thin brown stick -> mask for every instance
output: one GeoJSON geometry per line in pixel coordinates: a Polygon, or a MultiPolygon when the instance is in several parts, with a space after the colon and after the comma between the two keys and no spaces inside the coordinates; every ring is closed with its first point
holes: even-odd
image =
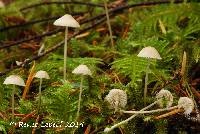
{"type": "MultiPolygon", "coordinates": [[[[35,125],[37,125],[39,121],[40,117],[39,115],[38,115],[35,122],[35,125]]],[[[32,130],[32,134],[35,134],[37,127],[34,127],[32,130]]]]}
{"type": "MultiPolygon", "coordinates": [[[[33,56],[31,59],[27,60],[21,64],[24,65],[25,65],[35,60],[37,60],[46,55],[54,51],[58,48],[62,46],[64,43],[64,41],[61,42],[47,50],[46,52],[38,56],[37,54],[37,56],[33,56]]],[[[69,40],[74,37],[87,31],[95,27],[104,22],[105,22],[106,18],[104,18],[100,20],[93,25],[85,28],[80,31],[76,33],[75,33],[69,37],[68,36],[68,40],[69,40]]],[[[3,72],[0,72],[0,76],[6,75],[7,73],[13,70],[22,67],[20,66],[15,66],[11,69],[9,69],[3,72]]]]}
{"type": "Polygon", "coordinates": [[[45,5],[50,5],[55,4],[59,5],[57,4],[72,4],[83,5],[87,6],[102,7],[103,8],[104,7],[102,4],[98,4],[86,2],[74,1],[55,1],[51,2],[49,1],[45,1],[47,2],[43,2],[35,4],[30,5],[26,7],[21,8],[20,11],[23,11],[28,9],[37,7],[45,5]]]}
{"type": "MultiPolygon", "coordinates": [[[[115,8],[109,11],[109,16],[112,16],[114,12],[115,13],[119,13],[117,12],[122,11],[125,9],[136,7],[145,6],[149,6],[163,4],[167,4],[171,3],[171,0],[166,0],[166,1],[150,2],[143,2],[141,3],[128,5],[120,7],[115,8]]],[[[21,44],[21,43],[30,41],[36,39],[41,38],[43,37],[52,35],[57,33],[65,29],[60,30],[62,29],[59,29],[54,31],[48,32],[47,33],[37,36],[22,40],[18,41],[14,43],[0,46],[0,50],[4,48],[5,48],[16,45],[21,44]]],[[[100,19],[105,16],[107,15],[104,13],[99,15],[98,15],[88,19],[84,20],[80,22],[81,24],[93,21],[99,19],[100,19]]],[[[184,1],[182,0],[177,0],[173,2],[177,4],[179,3],[181,3],[184,1]]]]}
{"type": "MultiPolygon", "coordinates": [[[[14,128],[18,128],[21,121],[22,122],[26,122],[30,117],[31,119],[32,115],[33,117],[36,112],[36,110],[34,110],[34,111],[29,114],[28,114],[23,118],[21,118],[23,119],[19,121],[14,127],[14,128]]],[[[13,126],[9,131],[8,133],[11,134],[13,131],[13,126]]]]}
{"type": "Polygon", "coordinates": [[[48,32],[44,34],[42,34],[38,36],[31,37],[26,39],[20,40],[10,44],[2,45],[0,46],[0,50],[6,48],[17,45],[22,44],[20,43],[26,42],[37,39],[42,38],[46,36],[49,36],[57,33],[63,30],[63,28],[59,28],[53,31],[48,32]]]}
{"type": "MultiPolygon", "coordinates": [[[[26,26],[35,24],[39,23],[44,22],[55,20],[61,17],[62,16],[52,16],[52,17],[41,19],[34,20],[26,22],[21,24],[4,27],[1,27],[0,30],[2,32],[7,30],[11,30],[12,29],[26,26]]],[[[87,12],[78,12],[74,13],[72,13],[70,14],[74,16],[78,15],[82,15],[86,13],[87,12]]]]}
{"type": "Polygon", "coordinates": [[[155,117],[153,118],[157,120],[173,115],[176,114],[180,112],[183,112],[183,109],[176,109],[174,110],[169,112],[155,117]]]}

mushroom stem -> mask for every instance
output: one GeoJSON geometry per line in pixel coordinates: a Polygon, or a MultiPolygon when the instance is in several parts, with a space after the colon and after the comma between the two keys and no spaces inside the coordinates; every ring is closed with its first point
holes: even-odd
{"type": "MultiPolygon", "coordinates": [[[[121,125],[125,124],[126,123],[131,120],[138,115],[138,113],[133,115],[132,116],[125,120],[118,123],[114,125],[110,128],[105,128],[104,131],[105,132],[107,133],[120,126],[121,125]]],[[[159,102],[159,100],[156,101],[144,108],[139,111],[141,112],[150,108],[159,102]]]]}
{"type": "Polygon", "coordinates": [[[14,99],[15,89],[15,85],[13,85],[12,96],[12,121],[14,121],[14,99]]]}
{"type": "Polygon", "coordinates": [[[80,90],[78,104],[78,108],[76,120],[77,121],[79,117],[80,107],[81,100],[82,92],[83,88],[82,90],[83,86],[83,80],[84,76],[82,75],[81,77],[80,90]]]}
{"type": "Polygon", "coordinates": [[[106,14],[107,22],[108,27],[110,36],[111,43],[112,47],[111,45],[112,49],[114,49],[114,43],[112,34],[112,30],[110,22],[109,15],[108,11],[107,4],[106,0],[104,0],[104,5],[106,14]]]}
{"type": "Polygon", "coordinates": [[[63,68],[64,74],[64,82],[66,79],[66,68],[67,54],[67,41],[68,31],[68,27],[66,27],[65,32],[65,37],[64,50],[64,70],[63,68]]]}
{"type": "Polygon", "coordinates": [[[42,82],[42,78],[40,78],[39,93],[38,96],[39,94],[39,100],[38,104],[37,113],[39,114],[41,103],[41,96],[42,96],[41,92],[42,82]]]}
{"type": "Polygon", "coordinates": [[[174,106],[174,107],[165,108],[163,109],[159,109],[147,111],[122,111],[124,110],[120,111],[124,113],[135,114],[146,114],[158,112],[168,111],[178,108],[178,106],[174,106]]]}
{"type": "Polygon", "coordinates": [[[150,59],[149,57],[147,66],[146,70],[145,81],[144,94],[144,104],[146,107],[146,100],[147,92],[148,78],[149,69],[150,63],[150,59]]]}

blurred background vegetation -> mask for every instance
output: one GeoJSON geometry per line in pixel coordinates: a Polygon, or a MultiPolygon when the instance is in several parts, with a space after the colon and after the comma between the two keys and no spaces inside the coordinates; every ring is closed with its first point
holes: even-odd
{"type": "MultiPolygon", "coordinates": [[[[11,88],[2,84],[7,76],[14,74],[22,76],[24,80],[28,79],[33,62],[35,61],[34,73],[39,70],[44,70],[48,72],[50,76],[51,80],[45,80],[42,89],[42,113],[37,121],[41,126],[47,122],[73,122],[75,118],[77,107],[79,90],[80,78],[72,74],[72,70],[80,64],[86,64],[92,71],[92,76],[85,77],[83,95],[81,105],[80,122],[84,122],[84,127],[80,127],[74,130],[71,128],[51,128],[39,127],[35,129],[28,127],[15,128],[15,132],[24,134],[35,133],[72,133],[70,132],[89,134],[102,133],[104,128],[127,118],[129,116],[118,113],[113,113],[113,110],[109,109],[104,101],[105,96],[112,88],[118,88],[126,91],[128,98],[127,111],[132,109],[139,110],[144,107],[143,96],[144,80],[147,63],[145,59],[136,56],[142,48],[148,46],[156,47],[162,58],[160,61],[151,60],[148,87],[148,96],[147,103],[150,104],[155,98],[155,94],[163,88],[167,89],[172,92],[175,97],[175,104],[180,96],[187,96],[192,98],[196,102],[195,109],[191,115],[195,120],[192,118],[187,118],[181,114],[174,115],[165,119],[157,120],[150,119],[155,115],[143,115],[136,118],[127,124],[110,133],[133,134],[147,134],[154,133],[161,134],[168,133],[173,134],[200,133],[198,112],[200,101],[200,22],[200,5],[198,0],[156,0],[152,1],[142,0],[107,0],[114,42],[114,46],[112,49],[108,28],[106,23],[106,19],[103,1],[95,0],[83,0],[79,1],[69,0],[3,0],[4,6],[0,6],[0,83],[0,125],[0,131],[7,134],[11,128],[9,124],[11,120],[11,88]],[[71,14],[81,25],[80,29],[69,29],[69,34],[70,38],[68,50],[67,71],[67,78],[68,82],[64,84],[62,82],[63,72],[63,48],[61,43],[64,39],[64,28],[53,26],[53,22],[65,14],[71,14]],[[182,58],[185,51],[187,58],[182,58]],[[16,61],[23,62],[17,66],[16,61]]],[[[36,109],[38,100],[38,92],[39,80],[33,79],[29,88],[29,92],[26,96],[26,100],[22,98],[24,88],[20,87],[15,96],[15,113],[25,115],[23,116],[16,116],[16,122],[21,121],[25,116],[36,109]]],[[[25,123],[31,124],[36,122],[37,116],[32,115],[25,123]]]]}

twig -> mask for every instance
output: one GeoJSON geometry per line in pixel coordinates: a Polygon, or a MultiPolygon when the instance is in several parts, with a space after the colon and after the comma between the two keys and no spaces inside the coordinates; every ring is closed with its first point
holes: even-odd
{"type": "MultiPolygon", "coordinates": [[[[150,2],[144,2],[136,4],[128,5],[120,7],[115,8],[109,11],[109,16],[113,15],[112,13],[129,8],[137,7],[142,6],[149,6],[162,4],[166,4],[171,3],[171,0],[164,0],[166,1],[150,2]]],[[[34,57],[30,60],[25,62],[26,63],[24,64],[29,63],[34,60],[36,60],[55,50],[64,44],[62,43],[64,42],[60,42],[60,43],[51,48],[47,51],[39,56],[32,56],[34,57]]],[[[70,37],[70,39],[73,37],[82,33],[85,31],[86,31],[105,21],[105,20],[105,19],[98,22],[91,26],[84,29],[78,33],[77,33],[70,37]]],[[[100,15],[93,17],[89,19],[85,20],[79,23],[81,23],[81,24],[89,22],[94,20],[99,19],[105,16],[105,14],[100,14],[100,15]]],[[[9,72],[15,69],[21,67],[19,66],[15,67],[11,68],[13,69],[9,69],[4,72],[0,72],[0,76],[4,75],[9,72]]],[[[177,0],[173,2],[177,4],[179,3],[181,3],[184,1],[182,0],[177,0]]],[[[62,29],[58,29],[57,31],[53,31],[54,33],[54,34],[60,31],[62,31],[62,29]]],[[[30,41],[30,39],[26,39],[26,41],[30,41]]],[[[39,35],[42,36],[43,38],[43,35],[39,35]]],[[[18,41],[21,42],[23,41],[18,41]]]]}
{"type": "MultiPolygon", "coordinates": [[[[39,121],[40,117],[39,115],[38,115],[35,122],[35,125],[37,125],[39,121]]],[[[35,134],[37,127],[34,127],[32,130],[32,134],[35,134]]]]}
{"type": "MultiPolygon", "coordinates": [[[[19,123],[22,122],[23,122],[27,121],[30,117],[34,116],[35,112],[36,113],[35,109],[34,111],[29,114],[27,114],[23,119],[22,117],[22,121],[21,119],[14,127],[15,128],[18,128],[19,127],[19,123]]],[[[14,128],[12,127],[9,131],[8,133],[11,134],[13,130],[12,128],[14,128]]]]}
{"type": "MultiPolygon", "coordinates": [[[[37,60],[46,55],[54,51],[58,48],[62,46],[64,43],[64,41],[61,42],[47,50],[46,52],[40,55],[34,56],[30,59],[25,61],[25,62],[22,63],[22,65],[25,65],[35,60],[37,60]]],[[[106,20],[106,18],[104,18],[100,20],[93,25],[85,28],[86,29],[83,29],[78,32],[73,34],[73,35],[68,38],[68,40],[69,40],[74,37],[80,34],[85,32],[86,31],[91,29],[97,26],[106,20]]],[[[20,66],[15,66],[11,69],[9,69],[3,72],[0,72],[0,76],[6,75],[7,73],[13,70],[22,67],[20,66]]]]}
{"type": "Polygon", "coordinates": [[[84,5],[89,6],[102,7],[103,9],[104,6],[100,4],[91,3],[87,2],[73,1],[56,1],[50,2],[46,1],[48,2],[43,2],[35,4],[30,5],[26,7],[21,8],[20,11],[23,11],[28,9],[37,7],[45,5],[60,4],[71,4],[84,5]]]}
{"type": "MultiPolygon", "coordinates": [[[[5,27],[1,27],[0,30],[1,32],[15,28],[24,27],[25,26],[32,25],[38,23],[49,21],[51,21],[59,18],[62,16],[54,16],[52,17],[41,19],[34,20],[26,22],[22,24],[14,25],[5,27]]],[[[77,13],[72,13],[70,14],[74,16],[78,15],[82,15],[87,12],[75,12],[77,13]]]]}
{"type": "MultiPolygon", "coordinates": [[[[165,0],[167,1],[151,2],[143,2],[141,3],[128,5],[120,7],[115,8],[109,11],[109,16],[115,15],[112,13],[117,13],[119,11],[130,8],[142,6],[149,6],[163,4],[167,4],[172,2],[169,0],[165,0]]],[[[23,43],[24,42],[25,42],[39,38],[46,37],[44,36],[49,36],[53,34],[57,34],[55,33],[62,31],[60,28],[58,31],[53,31],[37,36],[26,39],[19,41],[16,42],[9,45],[6,45],[0,46],[0,51],[3,48],[5,48],[19,44],[23,43]]],[[[80,24],[81,24],[93,21],[93,20],[100,19],[105,16],[107,15],[104,13],[99,15],[98,15],[86,20],[81,21],[80,24]]],[[[180,3],[184,1],[182,0],[178,0],[174,1],[174,3],[180,3]]]]}
{"type": "MultiPolygon", "coordinates": [[[[128,122],[134,118],[134,117],[138,115],[139,114],[135,114],[133,115],[127,119],[120,122],[116,124],[109,128],[105,128],[104,131],[105,132],[109,132],[118,127],[128,122]]],[[[140,110],[140,111],[144,111],[150,108],[159,102],[157,101],[155,101],[155,102],[140,110]]]]}
{"type": "Polygon", "coordinates": [[[53,31],[48,32],[44,34],[42,34],[38,36],[36,36],[29,38],[17,41],[13,43],[0,46],[0,50],[6,48],[13,46],[18,45],[24,42],[26,42],[37,39],[47,36],[49,36],[57,33],[63,30],[63,28],[59,28],[53,31]]]}

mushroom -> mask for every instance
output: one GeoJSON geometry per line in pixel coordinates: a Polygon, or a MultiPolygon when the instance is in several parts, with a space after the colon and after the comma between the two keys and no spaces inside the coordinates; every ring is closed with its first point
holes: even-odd
{"type": "Polygon", "coordinates": [[[193,100],[187,97],[180,97],[179,101],[178,102],[178,108],[181,109],[181,107],[184,111],[184,114],[187,115],[189,115],[192,111],[194,108],[194,104],[193,100]]]}
{"type": "Polygon", "coordinates": [[[184,112],[184,114],[188,116],[192,111],[194,108],[194,104],[193,100],[187,97],[180,97],[179,102],[178,100],[178,105],[175,107],[178,107],[174,110],[164,114],[160,115],[154,118],[156,119],[160,119],[168,116],[173,115],[180,112],[184,112]]]}
{"type": "Polygon", "coordinates": [[[55,21],[53,24],[57,26],[63,26],[67,27],[65,29],[65,36],[64,51],[64,71],[63,69],[64,73],[64,82],[66,79],[66,67],[67,51],[67,41],[68,31],[68,27],[72,27],[76,28],[80,27],[79,23],[70,15],[69,14],[65,14],[65,15],[55,21]]]}
{"type": "Polygon", "coordinates": [[[167,93],[167,90],[161,90],[156,96],[157,100],[151,104],[145,107],[139,111],[124,111],[122,110],[120,111],[124,113],[135,114],[125,120],[122,121],[116,124],[109,128],[105,128],[104,131],[104,132],[108,133],[106,132],[109,132],[118,127],[121,125],[122,125],[128,122],[138,115],[141,114],[151,113],[164,111],[168,110],[172,110],[176,108],[178,108],[178,106],[163,108],[165,109],[159,109],[148,111],[144,111],[150,108],[156,104],[159,104],[161,100],[164,100],[162,99],[167,98],[166,101],[170,101],[170,103],[168,102],[166,102],[170,104],[171,102],[172,104],[171,99],[167,99],[172,97],[171,96],[171,95],[168,94],[172,94],[168,91],[167,93]]]}
{"type": "Polygon", "coordinates": [[[40,80],[39,91],[39,99],[37,112],[39,113],[40,108],[41,104],[41,98],[42,94],[41,93],[42,79],[50,79],[50,78],[47,72],[45,71],[40,70],[40,71],[37,72],[34,77],[37,78],[41,79],[40,80]]]}
{"type": "Polygon", "coordinates": [[[85,65],[79,65],[79,66],[75,68],[72,72],[74,74],[81,75],[80,91],[79,96],[78,105],[78,109],[76,119],[77,120],[79,116],[80,108],[81,98],[82,92],[84,75],[92,75],[92,74],[89,68],[85,65]]]}
{"type": "Polygon", "coordinates": [[[148,79],[148,75],[150,63],[151,59],[162,59],[160,55],[156,49],[153,47],[149,46],[144,48],[139,52],[140,53],[136,56],[141,57],[147,58],[148,62],[146,70],[145,82],[144,93],[144,103],[146,106],[146,99],[147,91],[148,79]]]}
{"type": "Polygon", "coordinates": [[[115,112],[119,110],[119,108],[124,108],[126,106],[127,102],[127,95],[125,91],[118,89],[112,89],[112,91],[111,89],[109,93],[105,98],[105,100],[110,104],[111,108],[114,108],[115,110],[115,112]]]}
{"type": "Polygon", "coordinates": [[[159,100],[158,104],[161,108],[162,107],[166,106],[168,108],[172,106],[173,100],[173,96],[170,91],[163,89],[161,89],[159,93],[156,94],[157,101],[158,100],[159,100]]]}
{"type": "Polygon", "coordinates": [[[17,75],[10,75],[10,76],[6,78],[3,84],[7,84],[5,85],[12,84],[13,85],[12,98],[12,119],[14,122],[14,99],[15,89],[15,85],[21,86],[25,86],[24,80],[19,76],[17,75]]]}

